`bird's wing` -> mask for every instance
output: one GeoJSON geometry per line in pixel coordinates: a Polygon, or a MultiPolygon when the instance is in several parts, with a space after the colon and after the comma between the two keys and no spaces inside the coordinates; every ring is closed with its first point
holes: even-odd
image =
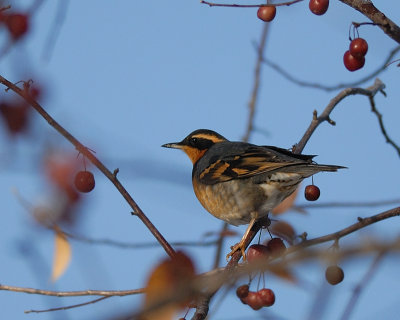
{"type": "Polygon", "coordinates": [[[281,168],[298,164],[303,164],[312,163],[311,159],[314,156],[300,155],[296,155],[287,150],[273,147],[248,145],[248,147],[237,150],[228,154],[223,154],[213,161],[211,158],[207,166],[202,169],[198,177],[200,181],[205,184],[214,184],[220,182],[228,181],[233,179],[248,178],[257,175],[270,172],[275,171],[281,168]]]}

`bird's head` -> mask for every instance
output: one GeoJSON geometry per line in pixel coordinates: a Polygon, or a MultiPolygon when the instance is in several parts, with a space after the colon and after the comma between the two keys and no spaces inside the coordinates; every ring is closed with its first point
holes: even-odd
{"type": "Polygon", "coordinates": [[[193,164],[197,162],[211,146],[215,144],[220,142],[227,141],[223,136],[211,130],[203,129],[199,129],[194,131],[184,138],[181,142],[169,143],[162,145],[162,147],[180,149],[184,151],[189,157],[193,164]]]}

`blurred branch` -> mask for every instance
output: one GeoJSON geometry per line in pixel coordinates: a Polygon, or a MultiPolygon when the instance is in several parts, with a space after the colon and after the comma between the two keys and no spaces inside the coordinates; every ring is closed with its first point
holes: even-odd
{"type": "Polygon", "coordinates": [[[373,254],[382,254],[390,252],[400,252],[400,237],[392,241],[374,241],[362,242],[358,245],[337,250],[327,250],[321,247],[317,249],[300,250],[296,252],[288,252],[281,258],[262,259],[249,263],[245,263],[240,265],[236,268],[229,271],[225,268],[219,268],[198,276],[182,290],[176,290],[173,295],[168,296],[162,301],[157,301],[157,304],[150,305],[140,312],[133,315],[134,320],[143,313],[160,308],[170,303],[183,301],[188,298],[188,293],[199,294],[209,293],[202,301],[191,320],[202,320],[206,318],[209,306],[209,302],[212,296],[209,292],[214,293],[223,286],[230,284],[245,276],[259,272],[269,272],[283,279],[288,279],[284,275],[291,275],[290,269],[301,263],[318,260],[327,262],[332,260],[336,261],[340,261],[373,254]]]}
{"type": "Polygon", "coordinates": [[[249,109],[249,113],[246,132],[241,140],[248,143],[251,134],[253,130],[254,119],[255,115],[255,110],[258,96],[260,81],[260,76],[266,40],[269,28],[269,24],[265,23],[262,31],[260,40],[259,45],[257,51],[257,59],[254,71],[253,86],[252,93],[248,105],[249,109]]]}
{"type": "Polygon", "coordinates": [[[69,0],[63,0],[58,2],[57,12],[53,20],[52,25],[49,30],[44,49],[42,55],[45,61],[49,61],[52,55],[54,48],[62,27],[65,21],[68,7],[69,5],[69,0]]]}
{"type": "Polygon", "coordinates": [[[359,201],[351,202],[336,202],[314,203],[309,203],[301,204],[293,206],[293,209],[296,210],[296,209],[300,210],[308,208],[312,209],[317,208],[335,208],[368,207],[377,207],[387,205],[400,204],[400,199],[388,199],[390,200],[374,201],[367,201],[363,202],[359,201]]]}
{"type": "Polygon", "coordinates": [[[225,222],[223,222],[223,224],[217,240],[213,242],[216,246],[216,250],[213,267],[214,269],[218,267],[219,266],[219,262],[221,258],[223,245],[225,237],[226,237],[226,232],[228,231],[229,227],[227,223],[225,222]]]}
{"type": "MultiPolygon", "coordinates": [[[[122,248],[123,249],[135,249],[150,248],[155,247],[159,244],[157,242],[135,243],[124,242],[115,240],[107,239],[95,239],[87,237],[81,235],[73,234],[68,232],[62,231],[67,237],[74,240],[97,245],[104,245],[122,248]]],[[[213,246],[217,244],[219,240],[211,240],[209,241],[184,241],[170,242],[170,245],[178,247],[190,246],[191,247],[202,247],[213,246]]]]}
{"type": "Polygon", "coordinates": [[[49,296],[64,297],[90,296],[103,296],[107,297],[116,296],[124,296],[137,294],[141,294],[145,293],[145,289],[119,290],[94,290],[72,291],[54,291],[29,288],[20,287],[5,285],[0,284],[0,290],[6,291],[10,291],[23,293],[43,295],[49,296]]]}
{"type": "Polygon", "coordinates": [[[203,4],[209,5],[211,7],[215,6],[220,7],[226,7],[245,8],[263,7],[270,6],[276,7],[283,6],[288,6],[302,1],[304,0],[294,0],[286,2],[273,4],[265,4],[267,3],[261,4],[248,5],[236,4],[226,4],[209,2],[204,0],[200,0],[200,3],[203,4]]]}
{"type": "Polygon", "coordinates": [[[298,79],[285,70],[277,64],[263,57],[263,62],[285,78],[290,81],[300,86],[304,87],[308,87],[323,90],[328,92],[350,87],[358,86],[374,78],[384,71],[393,58],[400,50],[400,45],[391,50],[389,54],[383,63],[374,71],[368,75],[362,78],[357,81],[350,83],[341,83],[331,86],[318,83],[310,82],[298,79]]]}
{"type": "Polygon", "coordinates": [[[371,280],[373,276],[376,272],[380,263],[385,255],[385,251],[380,251],[376,256],[365,275],[364,276],[359,282],[355,288],[354,287],[353,293],[342,315],[341,320],[346,320],[350,319],[350,316],[358,300],[361,295],[363,289],[365,289],[366,285],[371,282],[371,280]]]}
{"type": "Polygon", "coordinates": [[[386,17],[386,15],[376,8],[372,2],[372,1],[348,0],[339,0],[356,10],[360,12],[367,17],[378,26],[391,38],[395,41],[400,44],[400,28],[393,21],[386,17]]]}
{"type": "Polygon", "coordinates": [[[92,163],[111,181],[133,210],[132,214],[136,215],[141,220],[154,236],[164,249],[168,255],[172,257],[175,253],[174,249],[170,245],[155,226],[151,222],[117,178],[117,175],[113,173],[108,169],[105,166],[93,153],[64,128],[46,112],[40,104],[30,96],[28,82],[24,82],[24,88],[23,90],[0,75],[0,83],[7,87],[6,90],[10,89],[20,96],[36,110],[48,123],[51,126],[73,145],[81,153],[92,163]]]}
{"type": "Polygon", "coordinates": [[[298,153],[302,152],[306,144],[317,127],[322,123],[326,121],[332,125],[335,125],[335,122],[330,118],[330,114],[339,103],[345,98],[352,95],[364,95],[370,98],[371,101],[378,92],[383,92],[385,85],[378,79],[376,79],[373,85],[365,89],[363,88],[347,88],[341,91],[337,96],[332,99],[320,116],[317,115],[317,111],[314,109],[313,117],[312,121],[299,143],[293,147],[293,152],[298,153]]]}

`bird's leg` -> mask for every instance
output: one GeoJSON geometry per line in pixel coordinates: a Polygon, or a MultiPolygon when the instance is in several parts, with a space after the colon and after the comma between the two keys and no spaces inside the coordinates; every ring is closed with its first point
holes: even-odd
{"type": "Polygon", "coordinates": [[[243,259],[244,260],[246,260],[246,256],[245,252],[246,246],[246,242],[249,234],[253,226],[257,219],[257,215],[256,217],[252,218],[240,242],[231,247],[231,252],[227,254],[226,259],[229,260],[229,259],[236,251],[240,249],[243,259]]]}

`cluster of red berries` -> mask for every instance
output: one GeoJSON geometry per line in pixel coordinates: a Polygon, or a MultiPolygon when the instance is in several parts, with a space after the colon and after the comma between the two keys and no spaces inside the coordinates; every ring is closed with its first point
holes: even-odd
{"type": "Polygon", "coordinates": [[[95,186],[95,181],[93,173],[89,172],[91,171],[80,171],[75,175],[74,184],[77,190],[83,193],[87,193],[93,190],[95,186]]]}
{"type": "Polygon", "coordinates": [[[257,310],[261,309],[263,307],[268,307],[272,306],[275,302],[275,296],[274,292],[270,289],[264,288],[257,291],[249,291],[249,285],[242,285],[237,288],[236,293],[239,298],[243,304],[249,305],[252,309],[257,310]]]}
{"type": "Polygon", "coordinates": [[[358,37],[358,38],[353,39],[350,43],[349,50],[346,51],[343,57],[343,61],[346,68],[350,71],[355,71],[362,68],[364,66],[365,62],[365,56],[368,50],[368,44],[366,40],[358,37]]]}
{"type": "Polygon", "coordinates": [[[27,33],[29,29],[29,17],[27,14],[17,13],[7,13],[4,8],[0,11],[0,24],[3,24],[7,29],[10,35],[13,40],[17,40],[27,33]]]}
{"type": "Polygon", "coordinates": [[[282,239],[278,238],[273,238],[265,244],[254,244],[249,247],[247,251],[246,257],[248,262],[250,263],[257,260],[262,260],[260,259],[266,260],[272,257],[276,257],[280,256],[285,252],[286,248],[285,244],[283,243],[282,239]]]}
{"type": "MultiPolygon", "coordinates": [[[[257,291],[249,291],[249,285],[242,285],[237,288],[236,293],[239,298],[243,304],[249,305],[252,309],[257,310],[261,309],[263,307],[269,307],[273,305],[275,301],[275,296],[274,292],[270,289],[264,288],[257,291]]],[[[268,260],[269,258],[282,256],[281,255],[286,251],[286,247],[281,238],[272,238],[264,244],[256,244],[252,245],[248,248],[246,256],[249,263],[257,261],[268,260]]]]}
{"type": "Polygon", "coordinates": [[[344,273],[342,269],[337,265],[330,265],[332,266],[328,266],[325,272],[325,277],[328,283],[332,284],[330,285],[334,285],[338,284],[343,281],[344,277],[344,273]]]}

